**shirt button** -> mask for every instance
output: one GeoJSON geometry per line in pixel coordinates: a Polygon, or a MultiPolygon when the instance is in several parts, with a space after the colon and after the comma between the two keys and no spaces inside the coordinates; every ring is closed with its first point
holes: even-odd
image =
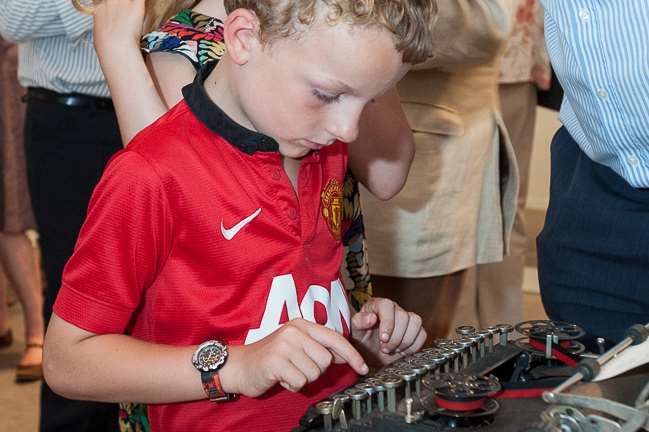
{"type": "Polygon", "coordinates": [[[280,180],[281,176],[280,170],[276,168],[274,169],[272,169],[271,174],[272,179],[276,180],[280,180]]]}
{"type": "Polygon", "coordinates": [[[297,213],[295,209],[293,208],[289,208],[287,212],[289,218],[293,220],[296,219],[297,215],[297,213]]]}
{"type": "Polygon", "coordinates": [[[589,10],[587,8],[583,7],[582,7],[579,12],[579,16],[580,18],[583,22],[587,22],[589,20],[590,16],[589,10]]]}
{"type": "Polygon", "coordinates": [[[639,159],[634,155],[629,155],[627,158],[628,163],[632,166],[638,166],[640,163],[639,159]]]}
{"type": "Polygon", "coordinates": [[[608,99],[608,93],[606,90],[602,89],[598,89],[597,91],[597,95],[600,99],[604,100],[608,99]]]}

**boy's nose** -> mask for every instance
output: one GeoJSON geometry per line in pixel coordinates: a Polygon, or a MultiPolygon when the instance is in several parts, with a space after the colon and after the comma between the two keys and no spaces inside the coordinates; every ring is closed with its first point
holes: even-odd
{"type": "Polygon", "coordinates": [[[348,143],[355,141],[358,136],[358,126],[360,114],[356,115],[351,115],[347,114],[338,117],[331,125],[328,132],[335,136],[339,140],[348,143]]]}

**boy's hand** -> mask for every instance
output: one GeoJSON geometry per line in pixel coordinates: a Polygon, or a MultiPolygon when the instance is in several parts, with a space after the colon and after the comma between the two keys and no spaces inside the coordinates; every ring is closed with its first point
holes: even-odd
{"type": "Polygon", "coordinates": [[[95,6],[93,14],[94,22],[93,32],[95,47],[100,58],[111,54],[119,56],[122,49],[129,48],[134,45],[139,48],[139,42],[142,34],[145,12],[145,0],[102,0],[95,6]]]}
{"type": "Polygon", "coordinates": [[[230,352],[228,361],[221,371],[220,376],[223,387],[227,392],[234,392],[250,397],[258,397],[278,383],[289,391],[297,392],[308,383],[315,381],[325,372],[332,362],[339,363],[347,363],[358,373],[362,375],[368,373],[368,368],[358,351],[340,334],[321,325],[301,319],[295,319],[285,324],[273,333],[259,341],[249,345],[228,347],[230,352]]]}
{"type": "Polygon", "coordinates": [[[372,359],[373,365],[380,366],[390,363],[404,356],[418,351],[423,345],[426,339],[427,335],[422,326],[422,320],[417,314],[405,311],[397,304],[389,299],[381,298],[372,298],[362,306],[361,310],[352,317],[351,334],[355,344],[367,359],[372,359]]]}

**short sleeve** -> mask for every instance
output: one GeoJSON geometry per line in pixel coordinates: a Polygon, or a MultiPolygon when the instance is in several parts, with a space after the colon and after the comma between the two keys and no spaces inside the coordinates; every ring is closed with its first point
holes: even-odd
{"type": "Polygon", "coordinates": [[[135,312],[140,306],[146,291],[154,282],[169,253],[172,222],[163,184],[152,165],[136,152],[126,149],[117,154],[109,163],[90,201],[87,217],[80,232],[74,252],[64,269],[61,287],[54,308],[56,314],[69,323],[96,334],[125,333],[135,312]]]}
{"type": "Polygon", "coordinates": [[[158,29],[147,34],[142,37],[140,46],[142,51],[146,53],[166,52],[179,54],[189,60],[196,71],[208,63],[220,60],[224,54],[225,48],[223,29],[223,24],[221,20],[185,9],[181,11],[158,29]]]}

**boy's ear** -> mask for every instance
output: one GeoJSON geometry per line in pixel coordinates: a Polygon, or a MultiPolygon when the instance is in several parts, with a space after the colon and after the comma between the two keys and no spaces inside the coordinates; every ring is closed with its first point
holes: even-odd
{"type": "Polygon", "coordinates": [[[256,15],[251,11],[247,9],[240,8],[233,11],[228,15],[224,25],[224,38],[227,54],[236,64],[241,65],[245,64],[249,59],[252,50],[258,48],[260,44],[259,33],[259,21],[256,15]]]}

